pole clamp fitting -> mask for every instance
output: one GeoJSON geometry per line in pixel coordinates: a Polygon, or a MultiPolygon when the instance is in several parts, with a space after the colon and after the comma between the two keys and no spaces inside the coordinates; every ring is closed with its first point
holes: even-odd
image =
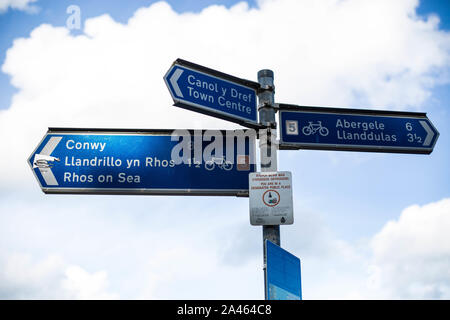
{"type": "Polygon", "coordinates": [[[274,109],[275,113],[278,112],[278,111],[280,108],[278,103],[271,104],[266,101],[265,100],[262,104],[258,105],[257,110],[259,111],[264,108],[269,108],[274,109]]]}
{"type": "Polygon", "coordinates": [[[259,111],[264,108],[274,108],[274,106],[268,102],[267,101],[263,101],[265,102],[262,102],[262,104],[258,105],[258,111],[259,111]]]}

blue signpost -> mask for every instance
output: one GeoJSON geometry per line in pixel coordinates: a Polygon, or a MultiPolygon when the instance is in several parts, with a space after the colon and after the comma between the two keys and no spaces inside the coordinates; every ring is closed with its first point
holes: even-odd
{"type": "Polygon", "coordinates": [[[439,134],[425,113],[409,112],[362,110],[358,109],[327,108],[317,107],[305,107],[279,104],[280,110],[279,121],[281,130],[280,149],[304,149],[327,150],[362,151],[427,154],[431,153],[438,138],[439,134]]]}
{"type": "Polygon", "coordinates": [[[28,160],[28,161],[44,193],[130,194],[185,195],[225,195],[248,196],[248,174],[255,171],[254,157],[255,149],[255,137],[242,135],[243,130],[216,131],[220,138],[216,141],[202,141],[203,130],[184,130],[185,135],[173,134],[172,130],[137,130],[65,129],[50,129],[28,160]],[[211,143],[224,149],[214,149],[211,143]]]}
{"type": "Polygon", "coordinates": [[[301,270],[300,259],[268,240],[266,240],[265,243],[266,269],[265,275],[266,279],[266,300],[302,300],[301,279],[301,270]]]}
{"type": "Polygon", "coordinates": [[[257,118],[257,89],[260,87],[258,83],[242,79],[180,59],[177,59],[163,78],[171,94],[176,106],[216,117],[241,124],[250,127],[260,127],[257,118]]]}

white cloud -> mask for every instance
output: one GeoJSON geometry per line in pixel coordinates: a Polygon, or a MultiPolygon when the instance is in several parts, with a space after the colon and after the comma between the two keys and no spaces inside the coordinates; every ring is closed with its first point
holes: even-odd
{"type": "MultiPolygon", "coordinates": [[[[165,202],[163,197],[131,197],[130,201],[125,198],[96,196],[92,197],[42,196],[23,201],[23,197],[2,199],[0,207],[0,296],[6,299],[62,298],[67,299],[188,299],[194,297],[202,299],[262,299],[261,283],[263,282],[261,229],[248,225],[247,201],[234,199],[221,207],[215,198],[203,198],[201,203],[192,198],[175,197],[165,202]]],[[[373,239],[359,242],[344,241],[334,234],[318,212],[309,213],[299,206],[295,207],[296,225],[282,227],[282,244],[285,249],[301,258],[303,295],[305,299],[331,299],[448,298],[450,283],[450,254],[448,234],[450,211],[450,199],[444,199],[439,202],[406,208],[397,220],[388,222],[373,239]]]]}
{"type": "Polygon", "coordinates": [[[42,260],[37,262],[33,261],[29,254],[20,254],[16,253],[7,255],[4,251],[0,260],[0,292],[3,299],[18,299],[37,298],[40,296],[53,296],[54,284],[61,275],[61,270],[62,262],[59,257],[54,256],[49,256],[42,260]]]}
{"type": "Polygon", "coordinates": [[[296,220],[294,226],[283,227],[282,246],[290,252],[301,258],[302,287],[304,299],[353,299],[360,298],[364,295],[363,291],[365,282],[367,262],[366,243],[361,244],[348,242],[341,239],[334,233],[320,212],[311,212],[299,206],[295,206],[294,211],[296,220]]]}
{"type": "Polygon", "coordinates": [[[372,241],[373,255],[373,264],[371,268],[371,279],[373,287],[384,288],[391,297],[407,299],[450,299],[450,233],[450,198],[439,201],[421,206],[414,205],[405,209],[397,220],[388,222],[372,241]]]}
{"type": "Polygon", "coordinates": [[[118,295],[106,292],[105,289],[108,286],[107,275],[106,271],[102,271],[91,274],[87,272],[78,266],[70,266],[66,268],[65,273],[66,278],[62,282],[62,286],[69,294],[74,299],[80,299],[84,300],[89,299],[118,299],[118,295]]]}
{"type": "Polygon", "coordinates": [[[102,271],[91,274],[87,272],[78,266],[69,266],[58,256],[52,255],[37,261],[30,254],[16,253],[4,256],[0,262],[0,296],[4,299],[117,299],[118,295],[107,292],[107,276],[106,272],[102,271]]]}
{"type": "Polygon", "coordinates": [[[35,6],[29,5],[32,3],[37,2],[37,0],[0,0],[0,14],[7,11],[10,7],[12,9],[25,11],[30,13],[34,13],[39,9],[35,6]]]}
{"type": "MultiPolygon", "coordinates": [[[[84,198],[65,196],[47,197],[43,196],[29,198],[23,203],[23,197],[3,199],[0,203],[0,297],[5,298],[56,298],[89,299],[94,298],[151,299],[228,298],[256,299],[262,297],[262,291],[256,289],[262,282],[261,257],[256,250],[242,261],[225,262],[221,253],[228,249],[228,242],[234,240],[231,234],[234,226],[246,225],[248,233],[260,233],[247,223],[246,200],[236,199],[226,207],[213,209],[218,201],[212,197],[202,198],[202,205],[193,198],[174,197],[167,201],[160,197],[106,197],[96,196],[84,198]],[[11,252],[26,252],[27,259],[11,259],[11,252]],[[47,263],[50,250],[52,259],[53,264],[47,263]],[[1,270],[12,270],[3,274],[1,270]]],[[[247,240],[253,246],[260,244],[259,237],[255,236],[247,240]]],[[[240,255],[241,248],[236,246],[234,254],[240,255]]]]}
{"type": "Polygon", "coordinates": [[[370,239],[351,242],[341,240],[311,215],[300,214],[298,225],[284,234],[284,241],[291,250],[301,257],[303,289],[305,299],[450,299],[450,234],[450,197],[421,206],[413,205],[403,210],[397,219],[388,222],[370,239]],[[295,236],[309,241],[299,241],[292,247],[295,236]]]}

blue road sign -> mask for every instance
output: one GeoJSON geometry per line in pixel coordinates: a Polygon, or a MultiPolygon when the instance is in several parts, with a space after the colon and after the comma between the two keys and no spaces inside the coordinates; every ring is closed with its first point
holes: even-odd
{"type": "Polygon", "coordinates": [[[406,153],[427,154],[431,153],[438,138],[439,134],[425,113],[369,110],[334,108],[306,107],[280,104],[279,122],[281,130],[280,149],[304,149],[358,151],[406,153]]]}
{"type": "Polygon", "coordinates": [[[187,195],[225,195],[248,196],[248,174],[254,172],[255,136],[245,135],[249,130],[206,131],[198,130],[182,130],[173,135],[173,130],[151,130],[83,129],[51,128],[28,159],[30,165],[44,193],[128,194],[187,195]],[[217,138],[202,139],[209,131],[217,138]]]}
{"type": "Polygon", "coordinates": [[[257,89],[260,87],[258,83],[242,79],[179,59],[177,59],[164,77],[167,86],[171,94],[176,106],[202,113],[251,127],[259,127],[257,119],[257,89]]]}
{"type": "Polygon", "coordinates": [[[265,241],[266,259],[266,284],[267,300],[302,300],[301,281],[301,272],[300,259],[268,240],[265,241]]]}

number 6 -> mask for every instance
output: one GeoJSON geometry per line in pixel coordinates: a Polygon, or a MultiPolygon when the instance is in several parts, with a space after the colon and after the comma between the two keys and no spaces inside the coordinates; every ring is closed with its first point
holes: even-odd
{"type": "Polygon", "coordinates": [[[408,131],[412,131],[413,127],[412,129],[412,124],[408,122],[407,124],[406,122],[406,128],[408,131]]]}

